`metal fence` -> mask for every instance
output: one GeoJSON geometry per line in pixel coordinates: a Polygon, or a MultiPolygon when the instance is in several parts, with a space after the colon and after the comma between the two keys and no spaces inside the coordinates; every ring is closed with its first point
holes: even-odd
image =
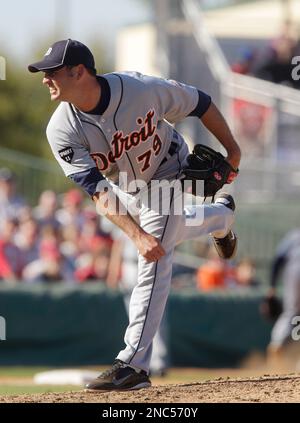
{"type": "MultiPolygon", "coordinates": [[[[218,102],[241,146],[243,154],[241,178],[239,184],[235,184],[237,198],[245,202],[252,202],[255,197],[258,203],[263,195],[270,200],[281,198],[281,200],[291,200],[296,193],[300,194],[300,181],[298,172],[300,157],[299,135],[300,131],[300,92],[295,89],[255,78],[251,76],[236,74],[231,71],[224,55],[216,39],[207,31],[204,18],[197,0],[182,0],[183,15],[192,29],[192,35],[198,46],[198,60],[206,63],[205,85],[217,84],[219,97],[218,102]]],[[[203,84],[203,74],[198,74],[199,86],[203,84]]]]}
{"type": "Polygon", "coordinates": [[[0,167],[6,167],[12,170],[16,176],[17,189],[26,199],[29,204],[35,205],[41,192],[45,190],[50,189],[59,194],[63,192],[71,186],[71,182],[66,178],[58,167],[56,163],[20,152],[1,147],[0,150],[0,167]]]}

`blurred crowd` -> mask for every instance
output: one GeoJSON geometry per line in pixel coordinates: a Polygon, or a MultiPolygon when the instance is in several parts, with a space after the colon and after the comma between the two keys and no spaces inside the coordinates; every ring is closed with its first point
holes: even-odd
{"type": "Polygon", "coordinates": [[[244,288],[255,288],[260,286],[260,283],[256,277],[256,269],[254,261],[249,258],[243,258],[236,263],[224,260],[219,257],[214,247],[212,245],[208,253],[208,257],[202,266],[199,267],[196,276],[196,284],[199,291],[211,291],[219,289],[244,288]]]}
{"type": "MultiPolygon", "coordinates": [[[[99,281],[113,288],[119,286],[127,290],[132,290],[136,280],[137,262],[137,252],[133,243],[108,221],[97,214],[93,202],[76,189],[72,189],[61,195],[49,190],[42,192],[35,207],[30,207],[24,198],[18,195],[16,177],[8,168],[1,168],[0,173],[0,281],[5,282],[21,282],[26,283],[43,282],[47,283],[52,282],[82,283],[88,281],[99,281]]],[[[235,265],[229,264],[219,258],[213,246],[210,247],[204,263],[196,272],[190,268],[174,266],[174,275],[179,276],[186,274],[190,282],[188,286],[193,286],[202,291],[206,291],[236,287],[254,286],[258,284],[255,278],[255,267],[251,260],[244,259],[235,265]]],[[[185,286],[177,284],[179,288],[185,286]]]]}
{"type": "Polygon", "coordinates": [[[88,280],[106,280],[108,275],[110,254],[113,242],[111,234],[101,228],[101,219],[96,213],[93,204],[85,205],[82,193],[76,189],[72,189],[61,196],[59,196],[50,190],[42,192],[36,207],[29,207],[25,200],[16,193],[16,180],[14,175],[9,169],[3,168],[0,172],[0,279],[7,281],[16,281],[33,282],[37,281],[48,282],[54,281],[81,282],[88,280]]]}
{"type": "Polygon", "coordinates": [[[276,83],[280,83],[299,89],[300,85],[299,80],[293,79],[292,72],[294,65],[292,63],[292,58],[300,55],[300,41],[296,30],[292,22],[286,21],[283,26],[280,34],[269,42],[265,48],[261,49],[244,46],[240,51],[236,62],[232,64],[232,70],[237,73],[248,75],[250,75],[276,83]]]}

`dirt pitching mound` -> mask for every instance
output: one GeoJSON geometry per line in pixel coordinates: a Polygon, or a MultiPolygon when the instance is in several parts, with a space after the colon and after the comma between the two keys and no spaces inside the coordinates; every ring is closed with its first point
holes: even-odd
{"type": "Polygon", "coordinates": [[[134,403],[214,403],[221,402],[225,403],[232,402],[300,402],[300,375],[294,374],[288,375],[266,375],[261,377],[245,378],[221,378],[209,381],[205,381],[197,383],[154,386],[150,388],[136,391],[96,393],[84,392],[49,393],[45,394],[24,395],[4,396],[0,397],[0,402],[25,403],[134,403]]]}

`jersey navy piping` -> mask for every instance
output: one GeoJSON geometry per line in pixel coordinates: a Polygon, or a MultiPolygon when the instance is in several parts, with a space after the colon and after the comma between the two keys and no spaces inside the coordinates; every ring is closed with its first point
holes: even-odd
{"type": "MultiPolygon", "coordinates": [[[[123,83],[122,78],[117,74],[113,74],[116,76],[120,79],[121,87],[121,94],[120,98],[119,103],[114,114],[113,123],[114,121],[115,130],[118,131],[118,129],[116,123],[116,116],[121,104],[123,96],[123,83]]],[[[127,152],[125,152],[127,158],[131,166],[134,177],[134,180],[136,180],[136,174],[134,170],[134,168],[130,159],[127,152]]]]}
{"type": "MultiPolygon", "coordinates": [[[[156,262],[154,275],[154,279],[149,300],[149,302],[144,322],[142,331],[140,337],[140,339],[135,351],[128,364],[130,364],[138,350],[143,336],[145,326],[147,319],[148,314],[151,303],[151,301],[155,284],[156,280],[158,262],[156,262]]],[[[167,218],[163,232],[161,237],[161,241],[162,243],[165,234],[169,219],[170,213],[167,217],[167,218]]],[[[180,174],[181,170],[181,165],[179,159],[179,152],[177,152],[177,156],[179,164],[180,164],[179,168],[179,172],[177,174],[175,179],[177,179],[180,174]]],[[[172,192],[172,196],[170,200],[170,210],[172,205],[174,194],[174,189],[172,192]]]]}
{"type": "Polygon", "coordinates": [[[70,104],[72,112],[76,119],[79,121],[80,125],[81,128],[85,138],[86,144],[87,142],[87,147],[89,146],[84,130],[82,124],[82,122],[87,123],[95,127],[100,130],[101,133],[106,140],[108,143],[108,141],[101,127],[94,123],[84,119],[81,119],[73,109],[73,108],[70,104]]]}
{"type": "Polygon", "coordinates": [[[176,178],[177,180],[179,175],[180,175],[182,168],[181,161],[180,163],[179,156],[179,151],[176,151],[178,164],[179,164],[179,171],[176,176],[176,178]]]}

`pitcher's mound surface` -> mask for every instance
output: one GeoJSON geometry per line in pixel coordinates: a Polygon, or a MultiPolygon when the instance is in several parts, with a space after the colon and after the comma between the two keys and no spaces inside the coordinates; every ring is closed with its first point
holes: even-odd
{"type": "Polygon", "coordinates": [[[187,384],[176,384],[162,385],[136,391],[98,393],[82,392],[49,393],[43,394],[4,396],[0,397],[0,402],[35,403],[43,402],[50,403],[84,402],[105,403],[165,403],[183,403],[187,402],[194,403],[209,402],[207,403],[223,402],[300,402],[300,375],[294,374],[287,375],[267,375],[259,377],[245,378],[221,378],[213,380],[187,384]]]}

